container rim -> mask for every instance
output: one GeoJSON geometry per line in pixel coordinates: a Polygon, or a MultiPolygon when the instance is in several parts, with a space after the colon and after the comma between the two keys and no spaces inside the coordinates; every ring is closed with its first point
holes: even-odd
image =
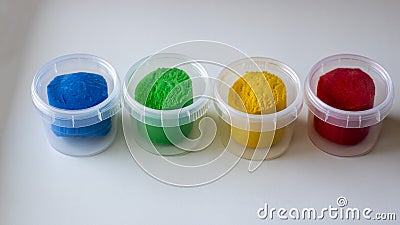
{"type": "MultiPolygon", "coordinates": [[[[208,74],[203,66],[195,60],[185,55],[176,53],[157,53],[143,58],[130,67],[124,79],[123,87],[124,107],[128,107],[129,114],[139,121],[149,125],[158,126],[164,126],[166,127],[183,125],[195,121],[207,112],[210,93],[210,86],[208,78],[208,74]],[[147,107],[138,102],[129,94],[128,89],[129,84],[134,77],[139,68],[149,60],[155,58],[175,58],[185,61],[174,66],[189,64],[199,70],[200,78],[205,80],[205,89],[201,96],[194,96],[194,98],[199,98],[191,104],[182,108],[166,110],[159,110],[147,107]],[[176,119],[180,119],[185,117],[186,118],[185,122],[181,121],[176,121],[176,119]]],[[[191,77],[191,81],[197,77],[191,77]]]]}
{"type": "Polygon", "coordinates": [[[360,128],[373,125],[383,120],[389,113],[393,103],[394,95],[394,89],[392,81],[388,73],[380,64],[369,58],[360,55],[352,54],[336,54],[322,59],[312,67],[306,78],[305,85],[305,99],[309,110],[320,119],[326,122],[342,127],[348,127],[360,128]],[[346,59],[357,60],[369,64],[369,66],[376,70],[381,77],[385,82],[387,89],[387,94],[384,100],[379,104],[370,109],[361,111],[348,111],[335,108],[321,101],[313,92],[310,85],[311,78],[318,69],[326,62],[337,60],[346,59]],[[327,120],[329,116],[338,120],[338,123],[327,120]],[[351,125],[352,121],[357,123],[355,125],[351,125]],[[344,126],[341,124],[347,124],[344,126]]]}
{"type": "MultiPolygon", "coordinates": [[[[294,121],[298,116],[301,110],[303,101],[302,98],[301,84],[299,78],[294,70],[283,62],[271,58],[263,57],[250,57],[248,58],[244,58],[233,62],[226,67],[230,68],[234,65],[245,62],[251,60],[251,62],[257,65],[256,61],[260,61],[275,65],[279,67],[294,81],[296,88],[297,95],[295,99],[284,109],[280,111],[269,114],[249,114],[238,110],[234,108],[224,101],[218,91],[218,85],[216,85],[214,90],[216,99],[218,103],[223,105],[225,109],[229,111],[233,116],[243,118],[251,122],[260,122],[277,121],[278,123],[276,129],[286,126],[294,121]],[[283,123],[279,123],[280,119],[285,121],[283,123]]],[[[219,79],[225,70],[225,68],[220,74],[219,79]]],[[[258,71],[263,71],[260,67],[258,71]]]]}
{"type": "MultiPolygon", "coordinates": [[[[56,120],[66,120],[64,121],[73,120],[83,120],[95,117],[98,117],[97,122],[102,121],[116,114],[121,109],[120,98],[120,82],[116,71],[110,63],[103,59],[94,55],[78,53],[69,54],[58,57],[50,61],[41,67],[35,75],[31,87],[31,92],[32,100],[35,106],[45,118],[52,122],[56,120]],[[83,60],[93,60],[105,67],[108,73],[111,77],[113,81],[113,89],[109,96],[105,100],[98,104],[88,108],[76,110],[61,109],[48,104],[38,95],[37,89],[40,78],[48,71],[55,68],[54,65],[58,63],[70,60],[76,60],[74,59],[83,60]]],[[[96,122],[92,122],[90,125],[96,123],[96,122]]]]}

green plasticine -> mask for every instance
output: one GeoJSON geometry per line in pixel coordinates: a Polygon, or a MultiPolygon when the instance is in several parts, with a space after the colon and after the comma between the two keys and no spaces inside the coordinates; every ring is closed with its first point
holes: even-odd
{"type": "MultiPolygon", "coordinates": [[[[188,74],[184,71],[177,68],[158,68],[158,69],[146,75],[138,84],[135,90],[135,100],[149,108],[160,110],[169,110],[182,108],[193,103],[193,94],[192,83],[188,74]]],[[[171,144],[171,142],[165,135],[164,129],[177,129],[178,127],[168,127],[168,128],[153,126],[138,122],[138,128],[141,133],[149,138],[153,143],[166,144],[171,144]]],[[[187,137],[191,131],[194,123],[189,123],[179,126],[182,133],[187,137]]],[[[183,138],[180,136],[175,138],[177,139],[183,138]]],[[[181,140],[174,140],[175,143],[181,140]]]]}

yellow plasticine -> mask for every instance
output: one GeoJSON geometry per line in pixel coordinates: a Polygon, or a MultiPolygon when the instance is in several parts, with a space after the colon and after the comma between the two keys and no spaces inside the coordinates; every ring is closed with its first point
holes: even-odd
{"type": "MultiPolygon", "coordinates": [[[[259,114],[257,115],[276,113],[286,108],[286,88],[282,80],[275,75],[264,71],[265,72],[247,72],[240,78],[236,81],[230,89],[228,97],[228,104],[237,110],[251,114],[259,114]]],[[[232,127],[232,136],[237,142],[247,147],[256,148],[265,147],[269,145],[278,143],[282,136],[285,128],[281,128],[275,131],[260,132],[254,131],[250,131],[232,127]]]]}

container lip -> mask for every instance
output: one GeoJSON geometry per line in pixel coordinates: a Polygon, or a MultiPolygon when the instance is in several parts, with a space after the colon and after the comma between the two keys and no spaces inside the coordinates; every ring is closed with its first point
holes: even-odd
{"type": "Polygon", "coordinates": [[[70,54],[57,57],[47,63],[41,67],[35,75],[31,87],[31,92],[32,100],[36,108],[44,115],[49,117],[53,120],[59,119],[64,120],[71,120],[72,118],[81,119],[85,119],[95,117],[93,116],[100,117],[99,120],[100,121],[104,120],[116,114],[121,108],[121,104],[118,105],[120,93],[120,82],[116,71],[110,63],[103,59],[94,55],[78,53],[70,54]],[[73,60],[71,59],[93,60],[98,62],[105,66],[113,80],[113,89],[109,96],[105,100],[98,104],[88,108],[76,110],[71,110],[58,108],[50,105],[43,101],[39,95],[37,91],[38,82],[45,72],[46,72],[55,66],[53,65],[64,61],[73,60]],[[109,112],[111,113],[104,117],[99,116],[99,113],[104,113],[109,112]]]}
{"type": "MultiPolygon", "coordinates": [[[[204,115],[207,111],[210,93],[210,86],[208,78],[208,74],[203,66],[193,59],[187,56],[182,54],[172,53],[155,53],[155,54],[145,57],[140,60],[133,65],[131,67],[128,71],[124,80],[123,87],[123,91],[124,105],[134,112],[139,114],[131,113],[129,114],[134,117],[134,118],[146,124],[152,125],[156,125],[148,121],[145,117],[158,120],[169,119],[176,119],[178,114],[178,118],[183,117],[188,117],[190,118],[188,122],[192,122],[204,115]],[[191,62],[200,72],[202,79],[205,79],[205,91],[199,96],[194,96],[194,98],[200,98],[191,104],[182,108],[166,110],[159,110],[147,107],[138,102],[129,94],[128,90],[128,86],[131,80],[134,78],[137,71],[142,65],[153,57],[162,58],[174,58],[181,59],[186,61],[177,65],[177,66],[191,62]]],[[[196,79],[195,77],[190,79],[196,79]]]]}
{"type": "Polygon", "coordinates": [[[385,69],[379,64],[373,60],[369,58],[360,55],[352,54],[336,54],[322,59],[313,66],[307,76],[305,82],[305,98],[308,108],[314,115],[323,120],[326,118],[320,118],[317,112],[318,111],[323,114],[328,115],[337,119],[351,121],[368,120],[372,118],[379,118],[372,125],[377,123],[381,121],[388,115],[393,103],[394,93],[394,89],[392,81],[389,75],[385,69]],[[331,106],[325,103],[318,98],[311,89],[310,82],[312,76],[321,66],[324,62],[332,61],[339,59],[353,59],[361,61],[368,63],[371,67],[375,68],[386,82],[387,92],[386,98],[379,104],[370,109],[361,111],[350,111],[338,109],[331,106]],[[311,105],[317,109],[314,110],[311,105]]]}
{"type": "MultiPolygon", "coordinates": [[[[218,91],[218,85],[215,86],[215,95],[217,102],[223,105],[229,112],[238,117],[248,118],[248,120],[267,121],[279,120],[279,119],[284,117],[290,114],[294,115],[294,118],[278,128],[285,126],[290,123],[297,118],[302,107],[302,102],[303,102],[302,98],[303,94],[301,90],[301,83],[295,71],[290,67],[284,63],[280,61],[271,58],[263,57],[248,57],[250,58],[245,58],[235,61],[228,65],[229,68],[238,63],[246,61],[250,59],[253,63],[257,65],[255,62],[256,61],[270,62],[275,64],[284,69],[289,74],[291,79],[296,83],[296,90],[297,94],[295,100],[284,109],[280,111],[274,113],[268,114],[249,114],[238,110],[234,108],[225,102],[220,95],[218,91]]],[[[219,78],[221,78],[223,70],[220,74],[219,78]]],[[[261,72],[262,70],[260,67],[259,69],[261,72]]]]}

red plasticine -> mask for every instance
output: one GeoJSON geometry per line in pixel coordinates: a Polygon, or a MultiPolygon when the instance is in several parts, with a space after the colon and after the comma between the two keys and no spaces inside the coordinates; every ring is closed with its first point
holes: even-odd
{"type": "MultiPolygon", "coordinates": [[[[374,83],[371,77],[360,69],[348,68],[337,68],[321,76],[318,82],[317,91],[317,97],[325,103],[335,108],[350,111],[361,111],[371,109],[374,103],[375,89],[374,83]]],[[[325,122],[314,116],[314,126],[317,132],[323,137],[338,144],[347,145],[354,145],[360,142],[368,135],[369,127],[361,128],[344,128],[332,125],[325,122]]]]}

